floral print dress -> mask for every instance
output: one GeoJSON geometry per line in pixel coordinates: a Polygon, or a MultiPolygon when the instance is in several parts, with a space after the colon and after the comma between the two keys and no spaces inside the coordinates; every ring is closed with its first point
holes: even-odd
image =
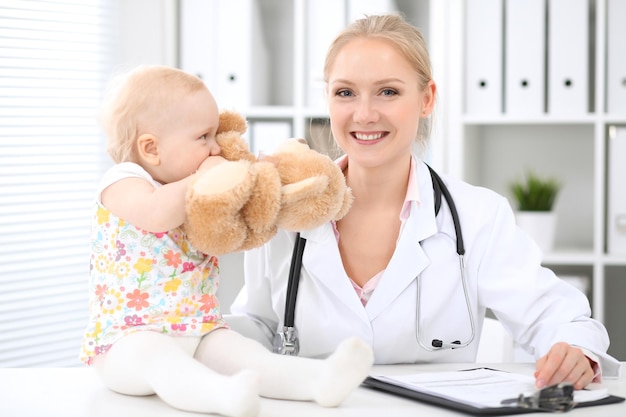
{"type": "MultiPolygon", "coordinates": [[[[201,336],[215,329],[227,326],[221,315],[216,292],[218,287],[219,269],[217,257],[206,255],[193,249],[180,228],[161,233],[151,233],[136,227],[113,214],[100,203],[98,198],[94,211],[91,242],[89,322],[83,338],[80,359],[87,364],[91,364],[94,357],[105,352],[121,337],[136,331],[152,331],[175,336],[201,336]]],[[[114,182],[129,176],[145,178],[159,187],[142,168],[133,163],[123,163],[115,166],[104,175],[99,192],[114,182]]]]}

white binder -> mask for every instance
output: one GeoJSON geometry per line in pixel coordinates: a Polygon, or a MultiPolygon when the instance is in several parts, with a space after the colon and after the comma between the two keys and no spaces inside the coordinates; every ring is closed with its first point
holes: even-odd
{"type": "Polygon", "coordinates": [[[545,80],[546,16],[546,5],[545,0],[506,0],[505,9],[505,113],[509,115],[527,115],[536,116],[544,113],[545,95],[545,80]]]}
{"type": "Polygon", "coordinates": [[[503,0],[467,0],[465,22],[466,33],[465,40],[466,59],[465,84],[465,113],[470,114],[493,115],[502,113],[503,93],[503,0]]]}
{"type": "Polygon", "coordinates": [[[626,7],[626,1],[622,0],[607,0],[607,81],[606,85],[607,101],[607,112],[611,114],[622,114],[626,113],[626,7]]]}
{"type": "Polygon", "coordinates": [[[252,106],[269,104],[268,62],[268,53],[262,30],[259,0],[242,0],[238,1],[224,0],[182,0],[180,21],[182,22],[180,30],[181,41],[180,64],[182,69],[200,76],[213,94],[220,108],[226,108],[244,112],[252,106]]]}
{"type": "Polygon", "coordinates": [[[324,91],[325,87],[323,76],[323,70],[324,62],[327,50],[333,40],[346,25],[346,8],[344,2],[335,0],[318,0],[307,2],[307,65],[308,69],[307,92],[307,103],[310,108],[325,108],[326,104],[326,99],[324,91]]]}
{"type": "Polygon", "coordinates": [[[548,80],[547,113],[556,115],[565,114],[572,114],[579,115],[587,113],[589,109],[589,47],[589,20],[588,16],[589,6],[589,0],[548,0],[548,80]]]}
{"type": "Polygon", "coordinates": [[[179,29],[180,37],[180,68],[198,76],[203,79],[209,88],[213,91],[215,74],[214,64],[216,56],[216,47],[217,41],[215,31],[217,7],[216,2],[200,0],[181,0],[180,7],[179,29]]]}
{"type": "Polygon", "coordinates": [[[216,70],[212,85],[212,89],[219,107],[233,109],[244,113],[250,106],[269,105],[268,56],[266,43],[263,35],[261,13],[258,0],[210,0],[216,3],[217,8],[214,31],[217,35],[215,50],[210,54],[216,70]]]}
{"type": "Polygon", "coordinates": [[[607,252],[611,254],[626,254],[626,163],[623,162],[626,155],[626,127],[619,127],[611,126],[609,130],[608,157],[608,179],[607,194],[608,206],[606,227],[607,225],[607,252]]]}

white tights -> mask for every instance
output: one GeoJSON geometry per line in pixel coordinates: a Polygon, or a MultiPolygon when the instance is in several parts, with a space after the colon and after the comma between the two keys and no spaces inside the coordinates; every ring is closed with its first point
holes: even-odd
{"type": "Polygon", "coordinates": [[[235,417],[252,417],[258,415],[260,404],[260,396],[283,399],[314,401],[325,407],[338,406],[365,378],[373,362],[373,355],[369,346],[354,337],[344,341],[330,357],[324,360],[285,356],[273,354],[257,342],[228,329],[218,329],[201,338],[173,337],[150,331],[142,331],[130,334],[117,341],[107,353],[96,358],[95,365],[105,383],[111,390],[130,395],[146,395],[157,394],[163,401],[176,408],[192,412],[215,413],[235,417]]]}

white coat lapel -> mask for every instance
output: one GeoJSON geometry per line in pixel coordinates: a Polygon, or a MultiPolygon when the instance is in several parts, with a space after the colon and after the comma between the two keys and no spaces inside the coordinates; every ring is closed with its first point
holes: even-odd
{"type": "Polygon", "coordinates": [[[419,190],[421,203],[412,202],[411,212],[405,224],[393,255],[381,279],[366,306],[366,310],[371,321],[390,305],[416,278],[429,264],[430,260],[420,244],[421,241],[437,233],[437,225],[435,217],[433,190],[431,178],[427,167],[422,163],[417,164],[419,190]]]}
{"type": "Polygon", "coordinates": [[[367,315],[350,281],[345,272],[332,228],[330,224],[312,231],[305,231],[301,232],[301,236],[307,240],[303,258],[303,267],[313,279],[316,279],[329,289],[330,292],[336,296],[336,301],[343,303],[359,317],[362,321],[369,322],[367,315]]]}
{"type": "Polygon", "coordinates": [[[381,279],[366,306],[366,310],[371,321],[390,305],[416,278],[429,264],[430,262],[428,257],[420,245],[421,237],[418,233],[414,223],[417,221],[416,216],[412,216],[407,222],[393,255],[381,279]]]}

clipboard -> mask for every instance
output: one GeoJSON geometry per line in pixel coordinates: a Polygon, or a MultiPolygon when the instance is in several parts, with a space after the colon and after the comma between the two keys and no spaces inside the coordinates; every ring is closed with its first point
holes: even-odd
{"type": "MultiPolygon", "coordinates": [[[[361,385],[364,387],[423,402],[472,415],[481,416],[496,416],[526,414],[537,412],[546,412],[546,410],[507,405],[497,406],[484,406],[476,405],[442,395],[417,388],[410,388],[399,383],[393,382],[393,379],[380,379],[382,377],[368,376],[361,385]]],[[[575,408],[605,405],[624,402],[626,398],[608,394],[601,398],[588,401],[576,402],[575,408]]],[[[509,373],[504,371],[500,371],[488,368],[479,368],[495,372],[509,373]]],[[[434,374],[422,374],[425,375],[436,375],[434,374]]],[[[442,375],[447,373],[437,373],[442,375]]]]}

